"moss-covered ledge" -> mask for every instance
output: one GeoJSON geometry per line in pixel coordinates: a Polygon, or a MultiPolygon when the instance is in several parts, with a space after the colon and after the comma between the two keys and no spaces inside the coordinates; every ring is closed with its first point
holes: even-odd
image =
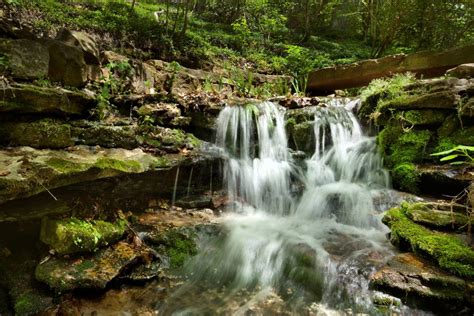
{"type": "Polygon", "coordinates": [[[49,190],[77,183],[118,176],[124,174],[136,174],[163,168],[169,168],[179,165],[193,155],[174,154],[154,155],[147,153],[140,149],[131,150],[99,148],[84,146],[75,146],[66,151],[64,150],[35,149],[28,147],[19,147],[9,150],[0,150],[0,203],[13,199],[27,197],[49,190]]]}
{"type": "Polygon", "coordinates": [[[433,260],[438,266],[447,271],[459,276],[470,280],[474,279],[474,250],[465,244],[462,240],[455,236],[444,233],[433,231],[413,222],[407,215],[412,206],[408,203],[402,203],[401,207],[389,210],[384,216],[383,221],[391,230],[390,237],[391,242],[402,249],[411,251],[418,255],[433,260]]]}

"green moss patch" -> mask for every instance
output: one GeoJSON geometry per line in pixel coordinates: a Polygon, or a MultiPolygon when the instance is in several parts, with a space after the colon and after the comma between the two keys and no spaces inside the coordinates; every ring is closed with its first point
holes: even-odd
{"type": "Polygon", "coordinates": [[[120,171],[129,173],[132,172],[139,172],[142,170],[142,166],[138,161],[128,160],[121,160],[110,158],[101,158],[97,160],[97,162],[93,165],[96,167],[100,169],[112,169],[120,171]]]}
{"type": "Polygon", "coordinates": [[[419,191],[419,185],[421,180],[420,175],[416,167],[413,163],[402,163],[395,166],[392,171],[392,177],[393,181],[399,189],[409,192],[418,193],[419,191]]]}
{"type": "Polygon", "coordinates": [[[102,221],[89,221],[73,218],[62,220],[50,220],[46,218],[42,222],[40,236],[40,240],[60,254],[68,254],[80,252],[86,252],[95,251],[100,247],[104,246],[116,241],[122,237],[128,224],[123,219],[113,223],[102,221]]]}
{"type": "Polygon", "coordinates": [[[471,279],[474,279],[474,251],[457,237],[443,233],[432,231],[411,221],[406,214],[410,207],[409,203],[403,203],[400,208],[396,208],[392,209],[386,213],[383,219],[384,223],[391,228],[391,242],[400,246],[406,245],[415,253],[429,258],[433,260],[442,268],[454,274],[471,279]]]}
{"type": "Polygon", "coordinates": [[[0,130],[0,141],[1,143],[13,146],[28,146],[36,148],[64,148],[74,145],[74,141],[72,139],[70,125],[60,121],[49,119],[43,119],[43,120],[27,123],[2,123],[0,130]]]}
{"type": "Polygon", "coordinates": [[[169,259],[170,267],[173,268],[178,268],[182,266],[187,259],[197,253],[196,234],[185,229],[172,229],[155,234],[152,238],[153,244],[157,245],[157,249],[160,252],[164,252],[169,259]]]}
{"type": "Polygon", "coordinates": [[[422,202],[418,203],[410,204],[407,208],[406,215],[412,220],[417,223],[434,228],[445,229],[467,229],[468,217],[464,214],[458,212],[452,211],[444,211],[438,210],[436,204],[427,203],[423,203],[422,202]]]}
{"type": "Polygon", "coordinates": [[[402,127],[398,125],[391,125],[383,129],[378,136],[377,141],[380,148],[389,167],[393,167],[403,163],[412,163],[421,162],[426,155],[426,149],[432,137],[432,132],[428,130],[412,130],[404,131],[402,127]]]}

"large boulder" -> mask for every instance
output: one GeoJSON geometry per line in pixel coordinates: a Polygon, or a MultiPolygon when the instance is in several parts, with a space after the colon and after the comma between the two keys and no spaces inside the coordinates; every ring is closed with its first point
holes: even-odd
{"type": "Polygon", "coordinates": [[[0,69],[9,73],[14,78],[28,80],[40,78],[45,78],[48,76],[48,72],[50,60],[49,52],[47,48],[39,42],[27,39],[0,39],[0,54],[3,58],[0,64],[0,69]]]}
{"type": "Polygon", "coordinates": [[[313,71],[309,75],[307,89],[313,93],[333,91],[339,89],[344,89],[364,86],[374,79],[378,78],[387,77],[397,73],[413,72],[417,75],[426,78],[430,78],[444,75],[447,70],[461,64],[474,62],[474,45],[438,52],[421,52],[409,55],[400,54],[381,58],[363,61],[354,64],[331,67],[313,71]]]}
{"type": "Polygon", "coordinates": [[[88,34],[83,32],[76,31],[72,31],[65,29],[61,29],[58,33],[56,39],[65,43],[71,46],[76,47],[82,50],[84,54],[84,59],[87,64],[91,64],[100,65],[100,55],[98,46],[94,39],[88,34]]]}
{"type": "Polygon", "coordinates": [[[82,49],[72,46],[60,41],[47,39],[42,41],[44,45],[48,48],[50,57],[49,62],[49,66],[48,77],[53,81],[61,82],[63,85],[75,87],[81,87],[87,82],[87,68],[82,49]]]}

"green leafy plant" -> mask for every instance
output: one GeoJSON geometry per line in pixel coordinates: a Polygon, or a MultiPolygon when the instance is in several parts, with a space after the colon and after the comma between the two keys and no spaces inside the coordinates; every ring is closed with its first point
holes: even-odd
{"type": "Polygon", "coordinates": [[[474,146],[457,145],[454,148],[447,150],[431,154],[431,156],[441,156],[443,157],[439,160],[443,162],[448,162],[452,165],[468,164],[474,166],[474,146]]]}

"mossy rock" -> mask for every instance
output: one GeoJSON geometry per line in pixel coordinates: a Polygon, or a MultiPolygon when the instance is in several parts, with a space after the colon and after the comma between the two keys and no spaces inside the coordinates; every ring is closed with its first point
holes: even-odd
{"type": "Polygon", "coordinates": [[[454,91],[443,91],[439,92],[426,94],[402,95],[391,100],[386,101],[381,104],[380,105],[378,110],[381,112],[387,110],[396,110],[407,109],[411,110],[418,109],[456,109],[458,105],[460,100],[460,96],[454,91]]]}
{"type": "Polygon", "coordinates": [[[428,157],[427,148],[432,138],[433,134],[431,131],[426,129],[422,130],[411,129],[407,131],[403,129],[401,125],[389,125],[380,132],[377,138],[377,142],[381,150],[386,163],[390,168],[405,163],[411,163],[422,162],[424,158],[428,157]]]}
{"type": "Polygon", "coordinates": [[[425,203],[422,202],[411,204],[407,207],[406,214],[411,220],[419,224],[433,228],[446,230],[450,230],[467,229],[468,221],[468,217],[464,214],[454,211],[450,212],[445,210],[439,210],[436,204],[430,203],[425,203]]]}
{"type": "Polygon", "coordinates": [[[14,146],[28,146],[36,148],[52,148],[56,149],[68,147],[74,145],[71,135],[71,129],[69,124],[61,121],[49,119],[44,119],[39,121],[18,123],[12,122],[3,123],[0,127],[0,142],[5,145],[14,146]]]}
{"type": "Polygon", "coordinates": [[[403,248],[407,248],[415,253],[433,260],[443,269],[461,277],[470,279],[474,279],[474,251],[462,241],[458,237],[444,233],[432,231],[422,226],[411,221],[407,214],[410,207],[410,203],[402,203],[401,207],[392,209],[385,214],[383,221],[391,229],[390,238],[394,244],[403,248]]]}
{"type": "Polygon", "coordinates": [[[393,168],[391,173],[393,182],[395,187],[401,190],[408,192],[415,193],[420,193],[421,174],[419,173],[415,164],[411,163],[402,163],[398,164],[393,168]]]}
{"type": "MultiPolygon", "coordinates": [[[[426,260],[417,256],[412,253],[404,253],[396,255],[389,260],[386,265],[370,276],[370,287],[383,291],[399,297],[406,303],[438,312],[442,314],[452,314],[454,310],[460,310],[472,304],[473,283],[465,280],[443,271],[426,260]]],[[[379,300],[373,300],[376,304],[380,302],[379,300]]]]}
{"type": "Polygon", "coordinates": [[[157,157],[146,153],[139,149],[132,150],[103,148],[99,149],[82,146],[76,146],[67,151],[45,149],[41,150],[28,147],[19,147],[8,150],[0,151],[0,169],[8,173],[0,178],[0,202],[22,197],[28,197],[44,191],[77,183],[129,174],[143,173],[158,168],[166,168],[180,164],[187,157],[183,155],[165,155],[157,157]]]}
{"type": "Polygon", "coordinates": [[[178,268],[184,265],[186,260],[197,253],[197,246],[196,242],[197,234],[192,228],[174,228],[163,231],[156,232],[150,237],[150,241],[154,246],[154,247],[159,253],[163,253],[168,259],[170,268],[178,268]]]}
{"type": "Polygon", "coordinates": [[[301,123],[297,123],[290,119],[287,123],[286,127],[288,132],[288,136],[290,144],[297,150],[301,150],[307,152],[311,152],[315,147],[315,139],[313,129],[314,129],[313,125],[313,121],[306,121],[301,123]]]}
{"type": "Polygon", "coordinates": [[[108,148],[118,148],[133,149],[138,147],[141,143],[137,134],[137,128],[134,126],[109,126],[97,124],[86,128],[73,127],[71,131],[74,138],[77,144],[91,145],[92,146],[97,145],[108,148]]]}
{"type": "Polygon", "coordinates": [[[78,289],[104,289],[108,283],[121,274],[125,270],[143,257],[149,255],[149,250],[135,246],[124,242],[118,242],[110,247],[100,250],[93,254],[86,255],[82,257],[67,258],[59,256],[52,257],[47,261],[40,264],[36,267],[35,276],[37,280],[46,284],[55,291],[61,293],[67,291],[78,289]]]}
{"type": "Polygon", "coordinates": [[[386,126],[392,120],[401,124],[409,128],[416,126],[440,126],[444,122],[446,118],[449,114],[449,111],[440,110],[424,109],[419,110],[410,110],[404,111],[384,112],[379,115],[375,120],[376,125],[381,126],[386,126]]]}
{"type": "Polygon", "coordinates": [[[88,221],[75,218],[60,220],[52,220],[44,218],[41,225],[40,240],[46,244],[58,254],[69,254],[81,252],[91,252],[96,251],[101,247],[105,246],[118,240],[124,235],[127,225],[126,220],[118,220],[114,223],[102,221],[88,221]]]}
{"type": "Polygon", "coordinates": [[[50,59],[48,49],[43,45],[37,41],[26,39],[8,39],[2,38],[0,41],[0,53],[4,56],[6,56],[8,61],[7,68],[11,76],[15,78],[28,80],[48,77],[48,72],[50,59]]]}

